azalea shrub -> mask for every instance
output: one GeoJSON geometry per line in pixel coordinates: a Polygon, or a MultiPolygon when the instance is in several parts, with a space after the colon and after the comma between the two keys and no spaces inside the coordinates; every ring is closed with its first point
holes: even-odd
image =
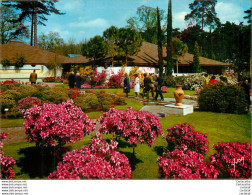
{"type": "Polygon", "coordinates": [[[63,79],[65,78],[61,77],[46,77],[41,80],[44,82],[63,82],[63,79]]]}
{"type": "Polygon", "coordinates": [[[126,110],[119,110],[112,108],[107,112],[100,117],[100,121],[101,125],[99,131],[102,133],[110,133],[114,135],[124,137],[127,142],[135,146],[139,143],[146,143],[150,146],[153,144],[157,136],[162,135],[163,137],[163,133],[159,118],[151,113],[143,111],[138,111],[132,110],[132,107],[130,107],[126,110]]]}
{"type": "Polygon", "coordinates": [[[6,108],[10,109],[14,107],[16,104],[15,100],[12,98],[14,97],[9,94],[2,94],[0,98],[1,106],[1,112],[3,112],[6,108]]]}
{"type": "Polygon", "coordinates": [[[63,158],[63,162],[60,162],[57,167],[57,170],[52,173],[48,176],[48,179],[129,179],[132,173],[128,158],[116,150],[118,143],[112,140],[108,143],[97,133],[97,137],[94,137],[89,145],[90,146],[83,146],[80,150],[76,149],[72,151],[67,153],[63,158]]]}
{"type": "Polygon", "coordinates": [[[166,138],[166,142],[167,140],[169,150],[172,151],[178,146],[184,144],[190,150],[194,151],[203,155],[207,153],[208,151],[208,147],[207,134],[205,134],[198,132],[194,131],[194,127],[192,125],[185,123],[181,123],[183,124],[177,124],[172,127],[167,129],[168,132],[166,138]]]}
{"type": "Polygon", "coordinates": [[[42,102],[39,98],[35,97],[32,97],[28,96],[28,97],[20,99],[18,102],[18,107],[19,105],[20,109],[27,109],[33,107],[34,105],[38,105],[38,106],[42,104],[42,102]]]}
{"type": "Polygon", "coordinates": [[[100,86],[104,85],[104,84],[106,80],[107,75],[107,71],[103,70],[101,73],[96,70],[92,72],[94,73],[90,76],[90,80],[88,80],[88,84],[90,84],[92,86],[100,86]]]}
{"type": "Polygon", "coordinates": [[[123,81],[124,77],[123,79],[124,75],[120,72],[117,74],[113,74],[110,76],[108,84],[107,84],[109,88],[122,88],[123,86],[123,81]]]}
{"type": "Polygon", "coordinates": [[[198,98],[198,102],[200,110],[205,111],[217,112],[226,113],[233,113],[238,114],[247,113],[248,103],[246,99],[246,95],[242,88],[236,85],[227,84],[220,82],[218,83],[213,85],[209,85],[202,90],[201,91],[198,98]]]}
{"type": "Polygon", "coordinates": [[[35,106],[31,108],[26,110],[23,117],[27,120],[24,122],[25,132],[27,135],[27,140],[30,142],[35,142],[37,146],[55,146],[57,143],[61,146],[67,143],[72,143],[83,138],[83,136],[95,130],[95,126],[91,120],[82,112],[81,108],[77,107],[72,100],[70,100],[61,104],[51,104],[45,103],[41,106],[35,106]]]}
{"type": "Polygon", "coordinates": [[[175,149],[174,151],[168,153],[164,153],[163,156],[159,157],[158,160],[160,177],[162,178],[169,179],[205,179],[203,178],[210,179],[217,179],[218,175],[218,172],[213,165],[207,164],[209,163],[204,162],[204,158],[203,155],[191,150],[187,149],[186,145],[180,145],[179,149],[175,149]]]}
{"type": "Polygon", "coordinates": [[[209,158],[211,163],[218,171],[220,175],[220,178],[251,178],[251,144],[247,143],[231,142],[227,143],[220,143],[216,144],[212,147],[218,152],[214,154],[209,158]]]}
{"type": "Polygon", "coordinates": [[[201,74],[194,74],[186,76],[183,76],[183,89],[192,90],[198,90],[202,88],[204,84],[205,80],[205,78],[204,74],[200,73],[201,74]]]}
{"type": "Polygon", "coordinates": [[[1,167],[0,178],[5,179],[11,179],[15,176],[15,172],[13,171],[13,167],[16,163],[16,162],[12,157],[8,157],[4,156],[4,152],[2,151],[3,149],[4,144],[3,144],[2,140],[6,138],[6,136],[7,136],[5,132],[1,132],[0,135],[0,159],[1,167]]]}

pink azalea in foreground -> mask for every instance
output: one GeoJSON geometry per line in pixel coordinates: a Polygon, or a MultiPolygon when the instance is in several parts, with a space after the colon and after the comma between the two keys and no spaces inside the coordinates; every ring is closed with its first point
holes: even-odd
{"type": "MultiPolygon", "coordinates": [[[[4,152],[1,149],[0,153],[0,159],[1,167],[0,178],[8,179],[12,179],[15,175],[15,172],[13,170],[13,165],[17,164],[16,163],[16,162],[12,157],[8,157],[4,156],[4,152]]],[[[0,134],[0,138],[3,139],[7,138],[6,137],[6,133],[2,132],[0,134]]],[[[2,149],[4,144],[2,143],[4,142],[0,141],[0,150],[1,148],[2,149]]]]}
{"type": "Polygon", "coordinates": [[[154,142],[157,136],[162,135],[163,137],[163,133],[159,118],[151,113],[143,111],[138,111],[132,110],[132,107],[130,107],[126,110],[119,110],[112,108],[101,116],[100,119],[101,126],[99,130],[102,133],[111,133],[115,135],[124,137],[130,144],[137,145],[138,142],[142,143],[146,142],[150,147],[154,142]]]}
{"type": "Polygon", "coordinates": [[[227,143],[219,143],[213,146],[217,153],[213,154],[210,158],[211,163],[219,172],[221,177],[224,178],[251,178],[251,144],[247,143],[231,142],[227,143]]]}
{"type": "Polygon", "coordinates": [[[97,137],[93,138],[89,146],[83,146],[80,150],[76,149],[72,151],[67,153],[63,158],[63,162],[60,162],[57,167],[57,170],[52,173],[48,176],[48,179],[129,179],[131,176],[131,168],[128,159],[125,155],[115,151],[118,143],[111,140],[109,145],[99,134],[97,134],[97,137]]]}
{"type": "Polygon", "coordinates": [[[35,106],[25,111],[24,116],[27,120],[24,122],[25,132],[28,136],[27,139],[31,142],[36,142],[37,145],[51,146],[55,146],[56,142],[61,145],[68,143],[72,143],[83,138],[83,136],[95,130],[95,126],[88,116],[83,113],[81,109],[74,104],[72,100],[70,100],[61,104],[48,104],[46,103],[41,106],[35,106]]]}

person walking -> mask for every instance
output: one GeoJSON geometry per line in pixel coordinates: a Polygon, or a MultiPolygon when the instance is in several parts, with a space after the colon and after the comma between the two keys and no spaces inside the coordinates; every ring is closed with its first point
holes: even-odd
{"type": "Polygon", "coordinates": [[[152,95],[153,98],[154,96],[154,85],[155,81],[154,80],[154,76],[152,72],[148,77],[150,81],[150,84],[149,85],[150,91],[152,95]]]}
{"type": "Polygon", "coordinates": [[[161,101],[164,101],[164,97],[163,97],[161,89],[163,82],[163,81],[161,77],[158,76],[160,75],[156,75],[156,83],[155,81],[156,85],[155,83],[156,90],[156,94],[155,98],[156,102],[159,94],[161,98],[161,101]]]}
{"type": "Polygon", "coordinates": [[[126,97],[128,97],[128,93],[130,92],[130,84],[129,80],[128,75],[129,74],[125,73],[124,86],[124,93],[126,93],[126,97]]]}
{"type": "Polygon", "coordinates": [[[135,85],[133,91],[134,93],[135,91],[136,97],[138,97],[140,89],[140,80],[138,74],[135,74],[135,83],[134,81],[135,85]]]}
{"type": "Polygon", "coordinates": [[[80,89],[81,87],[81,78],[79,73],[76,73],[75,81],[76,83],[76,87],[80,89]]]}
{"type": "Polygon", "coordinates": [[[75,81],[75,77],[74,72],[71,72],[69,76],[68,77],[69,84],[69,88],[74,88],[75,81]]]}
{"type": "Polygon", "coordinates": [[[149,99],[150,84],[151,82],[149,78],[147,77],[148,75],[148,73],[144,73],[144,83],[143,96],[142,97],[144,98],[146,92],[147,96],[147,99],[149,99]]]}
{"type": "Polygon", "coordinates": [[[32,85],[35,84],[36,84],[37,78],[37,74],[35,70],[32,71],[34,72],[30,74],[30,81],[32,85]]]}

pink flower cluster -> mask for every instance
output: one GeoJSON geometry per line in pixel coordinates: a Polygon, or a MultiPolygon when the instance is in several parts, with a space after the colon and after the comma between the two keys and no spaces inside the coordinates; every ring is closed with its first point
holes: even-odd
{"type": "Polygon", "coordinates": [[[107,75],[107,71],[105,70],[103,70],[100,74],[96,69],[94,72],[93,70],[93,75],[91,75],[90,80],[87,82],[92,86],[101,86],[105,83],[107,75]]]}
{"type": "Polygon", "coordinates": [[[86,134],[95,130],[95,126],[91,120],[82,112],[81,108],[77,107],[72,100],[70,100],[61,104],[48,104],[46,103],[41,106],[35,106],[25,111],[24,116],[27,120],[24,122],[25,130],[26,134],[28,135],[27,139],[31,142],[36,142],[37,145],[52,146],[56,145],[55,140],[59,145],[63,145],[67,143],[73,143],[77,140],[80,140],[86,134]]]}
{"type": "Polygon", "coordinates": [[[83,89],[105,89],[109,88],[107,85],[103,86],[92,86],[86,82],[87,83],[82,84],[81,87],[83,89]]]}
{"type": "Polygon", "coordinates": [[[126,110],[119,110],[112,108],[101,116],[100,119],[101,126],[99,130],[102,133],[111,133],[115,135],[124,137],[130,144],[137,145],[138,142],[142,143],[146,142],[150,146],[153,144],[157,136],[162,135],[163,137],[163,133],[159,118],[151,113],[143,111],[138,111],[132,110],[132,107],[130,107],[126,110]]]}
{"type": "Polygon", "coordinates": [[[41,80],[44,82],[62,82],[63,81],[63,77],[46,77],[41,80]]]}
{"type": "Polygon", "coordinates": [[[28,96],[28,97],[20,99],[18,102],[19,107],[22,109],[27,109],[33,107],[35,105],[39,105],[37,106],[41,105],[42,101],[38,98],[36,97],[32,97],[28,96]]]}
{"type": "Polygon", "coordinates": [[[129,179],[131,176],[131,168],[128,159],[125,155],[115,151],[118,143],[111,140],[110,144],[105,141],[98,133],[96,137],[91,140],[91,144],[88,146],[83,146],[80,150],[76,149],[72,151],[67,153],[63,158],[63,162],[60,162],[57,167],[57,170],[52,173],[48,176],[48,179],[129,179]]]}
{"type": "Polygon", "coordinates": [[[211,163],[219,172],[221,178],[251,178],[251,145],[248,143],[242,143],[236,142],[232,143],[228,142],[230,143],[217,143],[219,144],[213,146],[216,151],[217,149],[217,153],[213,154],[210,158],[211,163]]]}
{"type": "Polygon", "coordinates": [[[114,74],[111,76],[110,76],[108,84],[107,84],[109,88],[119,88],[123,87],[123,77],[124,77],[122,73],[120,71],[118,74],[114,74]]]}
{"type": "Polygon", "coordinates": [[[161,89],[162,93],[167,93],[169,89],[170,88],[165,87],[167,86],[162,86],[161,89]]]}
{"type": "MultiPolygon", "coordinates": [[[[0,159],[1,167],[0,178],[11,179],[15,176],[15,172],[13,170],[12,166],[16,164],[16,162],[12,157],[8,157],[4,156],[4,152],[2,151],[3,145],[4,145],[2,141],[0,141],[0,150],[1,148],[0,155],[0,159]]],[[[0,134],[0,138],[1,140],[6,138],[6,133],[2,132],[0,134]]]]}
{"type": "Polygon", "coordinates": [[[207,134],[203,134],[199,132],[194,131],[194,127],[192,125],[185,123],[181,123],[183,124],[177,124],[172,127],[167,129],[168,133],[166,139],[168,143],[169,149],[170,151],[174,150],[175,147],[179,145],[185,144],[189,150],[191,150],[199,153],[204,155],[205,154],[208,152],[208,147],[207,134]]]}
{"type": "Polygon", "coordinates": [[[215,166],[210,165],[205,162],[204,163],[204,159],[203,155],[196,152],[195,151],[187,150],[187,147],[184,145],[182,145],[178,147],[180,149],[176,149],[172,152],[167,153],[169,154],[164,153],[163,156],[158,158],[159,168],[159,172],[160,170],[161,177],[168,179],[172,178],[173,179],[199,179],[203,178],[212,179],[217,179],[218,175],[218,171],[213,167],[215,166]]]}

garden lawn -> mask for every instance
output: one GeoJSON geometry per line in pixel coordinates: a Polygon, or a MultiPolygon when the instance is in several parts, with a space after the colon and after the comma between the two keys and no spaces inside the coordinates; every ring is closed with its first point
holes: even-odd
{"type": "Polygon", "coordinates": [[[18,127],[22,127],[25,120],[26,119],[2,119],[1,117],[1,123],[0,121],[1,125],[1,128],[18,127]]]}
{"type": "MultiPolygon", "coordinates": [[[[123,89],[121,88],[117,88],[115,89],[92,89],[91,90],[98,91],[106,91],[104,92],[115,94],[121,96],[125,96],[125,93],[123,93],[123,89]]],[[[175,88],[169,88],[168,93],[163,93],[164,98],[174,98],[173,92],[177,89],[175,88]]],[[[184,90],[185,95],[196,96],[195,92],[193,91],[188,90],[184,90]]],[[[131,89],[129,95],[130,96],[135,96],[135,92],[134,94],[133,89],[131,89]]],[[[142,93],[143,89],[140,89],[140,95],[142,95],[142,93]]],[[[84,91],[89,90],[91,89],[84,89],[82,90],[86,90],[84,91]]],[[[151,93],[148,94],[151,96],[151,93]]]]}
{"type": "MultiPolygon", "coordinates": [[[[171,116],[160,119],[166,137],[166,129],[178,123],[187,122],[193,125],[196,131],[208,134],[209,148],[209,152],[206,156],[210,156],[214,152],[212,145],[221,142],[233,142],[237,141],[242,142],[251,142],[251,114],[240,115],[205,112],[193,112],[195,113],[184,116],[171,116]]],[[[47,175],[55,169],[59,160],[55,155],[53,156],[51,152],[48,158],[43,152],[36,149],[34,143],[25,143],[8,144],[4,145],[4,151],[6,156],[12,156],[17,162],[18,167],[15,165],[14,170],[17,176],[13,179],[24,179],[37,178],[43,179],[47,177],[47,175]]],[[[119,144],[119,151],[125,154],[129,158],[132,169],[133,170],[132,179],[158,179],[158,169],[157,158],[162,155],[163,150],[167,145],[166,138],[158,137],[155,141],[152,147],[150,147],[146,144],[141,145],[140,143],[135,150],[136,153],[134,158],[132,154],[133,148],[122,138],[118,140],[119,144]]],[[[76,143],[71,145],[71,149],[80,148],[84,145],[88,144],[91,138],[94,134],[92,133],[76,143]]],[[[107,139],[113,138],[112,135],[102,135],[107,139]]]]}

